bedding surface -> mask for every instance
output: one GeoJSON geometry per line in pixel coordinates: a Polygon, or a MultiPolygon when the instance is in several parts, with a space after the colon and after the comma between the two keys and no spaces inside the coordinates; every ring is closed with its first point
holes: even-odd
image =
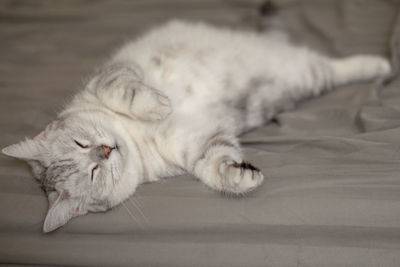
{"type": "MultiPolygon", "coordinates": [[[[174,177],[156,183],[141,185],[136,194],[122,205],[106,213],[90,214],[72,220],[65,226],[50,234],[43,234],[41,230],[47,207],[47,199],[25,163],[0,155],[0,263],[21,265],[108,266],[400,266],[400,83],[395,77],[390,80],[345,86],[318,98],[301,103],[296,110],[279,115],[278,121],[248,133],[241,138],[246,158],[262,169],[267,179],[258,190],[242,198],[224,196],[211,190],[189,175],[174,177]]],[[[39,133],[55,116],[67,99],[80,88],[93,69],[105,61],[112,51],[131,38],[171,18],[198,20],[233,27],[254,27],[257,21],[255,11],[259,3],[255,1],[225,0],[191,0],[101,1],[67,0],[0,1],[0,148],[39,133]]],[[[378,54],[392,59],[396,75],[400,30],[399,5],[397,1],[352,0],[348,1],[286,1],[275,1],[294,40],[330,55],[339,57],[360,53],[378,54]]]]}

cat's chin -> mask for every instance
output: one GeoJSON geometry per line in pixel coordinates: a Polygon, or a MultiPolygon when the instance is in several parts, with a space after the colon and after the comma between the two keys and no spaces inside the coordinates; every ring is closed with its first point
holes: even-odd
{"type": "Polygon", "coordinates": [[[135,193],[137,187],[140,183],[140,179],[136,178],[139,176],[133,175],[132,176],[130,172],[125,172],[120,178],[117,184],[115,184],[113,189],[107,200],[109,204],[109,208],[113,208],[121,203],[130,197],[135,193]]]}
{"type": "MultiPolygon", "coordinates": [[[[127,136],[123,135],[119,135],[117,138],[118,149],[117,153],[119,153],[119,157],[121,169],[114,181],[112,190],[107,198],[108,203],[110,209],[120,204],[134,194],[136,190],[137,186],[143,182],[143,174],[141,158],[140,153],[134,142],[127,136]]],[[[121,128],[118,132],[123,132],[121,128]]]]}

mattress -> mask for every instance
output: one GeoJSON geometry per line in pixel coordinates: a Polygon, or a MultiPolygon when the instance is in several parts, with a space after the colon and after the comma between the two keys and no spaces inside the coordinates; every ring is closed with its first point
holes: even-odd
{"type": "MultiPolygon", "coordinates": [[[[278,115],[278,121],[252,131],[241,137],[246,159],[263,170],[266,179],[259,189],[243,197],[224,196],[208,188],[189,174],[140,186],[135,195],[121,205],[105,213],[93,213],[76,218],[55,232],[42,234],[42,225],[47,209],[47,198],[25,163],[0,155],[0,262],[10,265],[117,266],[400,266],[400,82],[396,79],[400,26],[398,2],[365,0],[337,1],[276,1],[280,15],[295,41],[332,56],[342,57],[354,54],[371,53],[391,58],[394,69],[393,79],[344,86],[317,98],[301,102],[295,110],[278,115]]],[[[39,0],[35,1],[1,1],[0,6],[0,147],[6,146],[38,133],[54,118],[63,105],[83,84],[94,68],[103,63],[115,48],[152,27],[173,18],[207,21],[214,24],[232,27],[255,27],[257,1],[172,0],[124,1],[53,1],[39,0]]]]}

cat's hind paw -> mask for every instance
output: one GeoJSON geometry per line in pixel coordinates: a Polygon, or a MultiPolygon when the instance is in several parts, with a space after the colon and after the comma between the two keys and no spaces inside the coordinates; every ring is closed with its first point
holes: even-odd
{"type": "Polygon", "coordinates": [[[382,57],[373,55],[363,55],[361,56],[357,56],[356,55],[355,60],[357,60],[357,63],[364,74],[365,76],[374,78],[377,77],[384,77],[388,75],[391,71],[391,67],[389,61],[386,59],[382,57]]]}
{"type": "Polygon", "coordinates": [[[335,80],[338,85],[343,84],[351,82],[363,81],[367,81],[372,80],[378,78],[383,78],[387,76],[391,73],[391,66],[388,60],[382,57],[374,55],[356,55],[347,58],[335,61],[333,65],[333,69],[335,74],[335,80]]]}
{"type": "Polygon", "coordinates": [[[254,189],[260,185],[263,181],[264,177],[260,170],[249,163],[245,162],[239,163],[235,162],[230,164],[226,164],[224,172],[224,191],[236,194],[241,194],[246,193],[254,189]]]}

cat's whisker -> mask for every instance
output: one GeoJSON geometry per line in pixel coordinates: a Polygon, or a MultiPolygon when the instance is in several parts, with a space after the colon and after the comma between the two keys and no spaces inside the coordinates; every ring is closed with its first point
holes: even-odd
{"type": "Polygon", "coordinates": [[[122,204],[124,208],[125,208],[130,216],[136,223],[140,228],[142,228],[141,223],[139,221],[129,209],[123,201],[122,204]]]}
{"type": "Polygon", "coordinates": [[[145,221],[147,223],[149,222],[147,218],[140,207],[139,207],[138,203],[137,205],[133,197],[132,197],[130,198],[129,199],[132,204],[138,211],[145,221]]]}
{"type": "Polygon", "coordinates": [[[143,207],[138,198],[134,196],[132,196],[132,199],[138,206],[142,208],[143,207]]]}
{"type": "MultiPolygon", "coordinates": [[[[140,228],[142,228],[141,223],[139,221],[129,209],[125,203],[126,202],[122,202],[122,204],[127,211],[131,218],[137,223],[140,228]]],[[[143,217],[145,219],[146,223],[148,222],[147,219],[139,208],[134,205],[139,211],[139,212],[143,217]]],[[[115,187],[115,182],[113,178],[112,177],[112,181],[115,187]]],[[[129,200],[131,199],[129,198],[128,198],[129,200]]]]}

